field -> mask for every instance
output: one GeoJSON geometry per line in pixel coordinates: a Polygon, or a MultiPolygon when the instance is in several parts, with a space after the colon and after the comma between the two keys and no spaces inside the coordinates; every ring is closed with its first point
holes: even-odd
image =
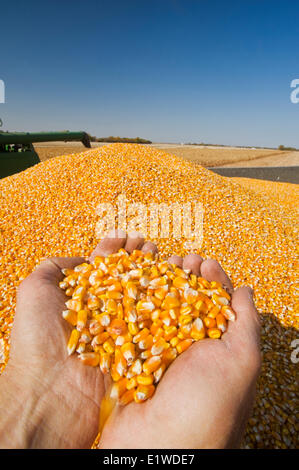
{"type": "MultiPolygon", "coordinates": [[[[207,147],[187,145],[167,144],[154,144],[150,147],[155,147],[197,163],[205,167],[230,166],[236,167],[237,166],[294,166],[299,165],[299,152],[291,152],[268,149],[247,149],[232,147],[207,147]]],[[[82,152],[88,150],[80,143],[71,143],[58,142],[49,144],[39,144],[34,147],[42,161],[64,154],[69,154],[82,152]]],[[[104,145],[99,143],[93,143],[92,148],[104,145]]]]}
{"type": "MultiPolygon", "coordinates": [[[[261,336],[262,366],[254,409],[241,447],[248,448],[294,448],[298,446],[298,398],[296,361],[292,359],[292,345],[298,336],[298,321],[296,299],[296,249],[298,218],[298,186],[288,183],[256,181],[243,178],[224,178],[198,165],[151,147],[141,145],[115,144],[102,149],[54,158],[0,181],[0,254],[1,262],[0,285],[1,292],[0,315],[0,374],[7,360],[18,284],[46,257],[80,255],[87,257],[97,242],[96,226],[103,219],[96,210],[100,203],[117,204],[118,196],[124,193],[128,203],[156,204],[178,202],[182,204],[192,201],[202,202],[204,209],[204,235],[201,247],[196,250],[201,256],[218,259],[231,278],[234,286],[249,285],[254,288],[256,305],[260,313],[262,328],[261,336]]],[[[167,257],[175,253],[182,256],[190,251],[189,238],[176,236],[148,237],[158,245],[161,255],[167,257]]],[[[230,154],[238,158],[256,150],[232,149],[230,154]]],[[[211,156],[211,151],[226,153],[229,149],[201,149],[211,156]]],[[[66,144],[64,153],[69,154],[75,146],[66,144]]],[[[50,151],[60,153],[62,148],[54,145],[50,151]]],[[[79,152],[85,152],[83,146],[79,146],[79,152]]]]}

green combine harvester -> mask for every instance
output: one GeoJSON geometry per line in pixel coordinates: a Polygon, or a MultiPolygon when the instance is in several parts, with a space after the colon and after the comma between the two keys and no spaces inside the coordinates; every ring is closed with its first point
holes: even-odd
{"type": "Polygon", "coordinates": [[[64,131],[66,132],[32,133],[10,133],[6,132],[0,133],[0,178],[2,178],[22,171],[40,162],[40,159],[33,146],[34,143],[64,141],[80,141],[87,149],[91,147],[89,137],[87,133],[82,131],[78,132],[74,132],[64,131]]]}

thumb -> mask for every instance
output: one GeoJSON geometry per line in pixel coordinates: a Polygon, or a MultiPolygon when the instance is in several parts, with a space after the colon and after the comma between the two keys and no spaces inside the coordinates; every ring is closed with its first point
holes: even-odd
{"type": "Polygon", "coordinates": [[[260,322],[257,310],[254,303],[253,296],[253,292],[251,288],[247,286],[245,286],[235,290],[232,296],[231,305],[236,314],[236,318],[235,322],[229,322],[228,330],[222,337],[223,341],[227,342],[230,348],[240,348],[240,346],[248,353],[247,348],[253,349],[259,348],[260,330],[260,322]]]}

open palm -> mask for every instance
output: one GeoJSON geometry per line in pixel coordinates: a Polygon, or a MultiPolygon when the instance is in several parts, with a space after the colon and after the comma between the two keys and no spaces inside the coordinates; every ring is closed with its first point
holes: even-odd
{"type": "MultiPolygon", "coordinates": [[[[100,447],[119,448],[185,448],[237,446],[252,405],[256,380],[259,368],[259,323],[249,288],[240,288],[233,293],[232,305],[237,313],[237,322],[231,324],[221,340],[206,339],[193,344],[190,348],[174,361],[165,374],[152,399],[142,404],[132,404],[116,408],[105,426],[100,443],[100,447]]],[[[52,258],[42,263],[21,285],[18,295],[16,316],[12,336],[11,359],[7,368],[9,374],[17,376],[32,410],[30,433],[27,442],[30,447],[65,448],[90,447],[97,434],[100,403],[105,393],[104,378],[99,368],[84,366],[75,356],[67,357],[66,344],[71,329],[62,318],[61,313],[64,308],[65,295],[57,285],[62,277],[61,268],[73,267],[82,262],[83,258],[52,258]]],[[[183,259],[176,256],[171,257],[170,261],[210,280],[219,281],[232,291],[231,283],[219,264],[213,260],[203,261],[199,255],[188,255],[183,259]]],[[[108,255],[123,247],[130,253],[137,248],[147,251],[157,251],[156,246],[137,235],[129,236],[118,233],[116,237],[110,237],[103,240],[92,254],[90,260],[97,255],[108,255]]]]}

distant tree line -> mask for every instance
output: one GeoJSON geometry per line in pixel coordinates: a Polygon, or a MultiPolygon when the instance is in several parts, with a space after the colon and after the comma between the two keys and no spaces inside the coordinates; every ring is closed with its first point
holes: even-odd
{"type": "MultiPolygon", "coordinates": [[[[193,142],[187,142],[182,145],[204,146],[206,146],[206,147],[210,146],[225,147],[229,147],[234,146],[234,145],[216,144],[207,143],[199,142],[201,143],[193,142]]],[[[276,147],[271,147],[251,146],[247,146],[235,145],[235,146],[235,147],[242,148],[246,149],[246,148],[250,149],[254,148],[255,149],[270,149],[275,151],[276,147]]],[[[294,147],[285,147],[284,145],[280,145],[276,148],[281,151],[297,151],[298,149],[294,147]]]]}
{"type": "Polygon", "coordinates": [[[138,137],[134,138],[124,137],[115,136],[103,137],[98,137],[89,135],[90,139],[93,142],[97,142],[122,143],[129,143],[146,144],[150,144],[153,143],[149,140],[138,137]]]}
{"type": "Polygon", "coordinates": [[[285,151],[296,151],[297,149],[293,147],[286,147],[283,145],[279,145],[278,148],[278,150],[285,151]]]}

